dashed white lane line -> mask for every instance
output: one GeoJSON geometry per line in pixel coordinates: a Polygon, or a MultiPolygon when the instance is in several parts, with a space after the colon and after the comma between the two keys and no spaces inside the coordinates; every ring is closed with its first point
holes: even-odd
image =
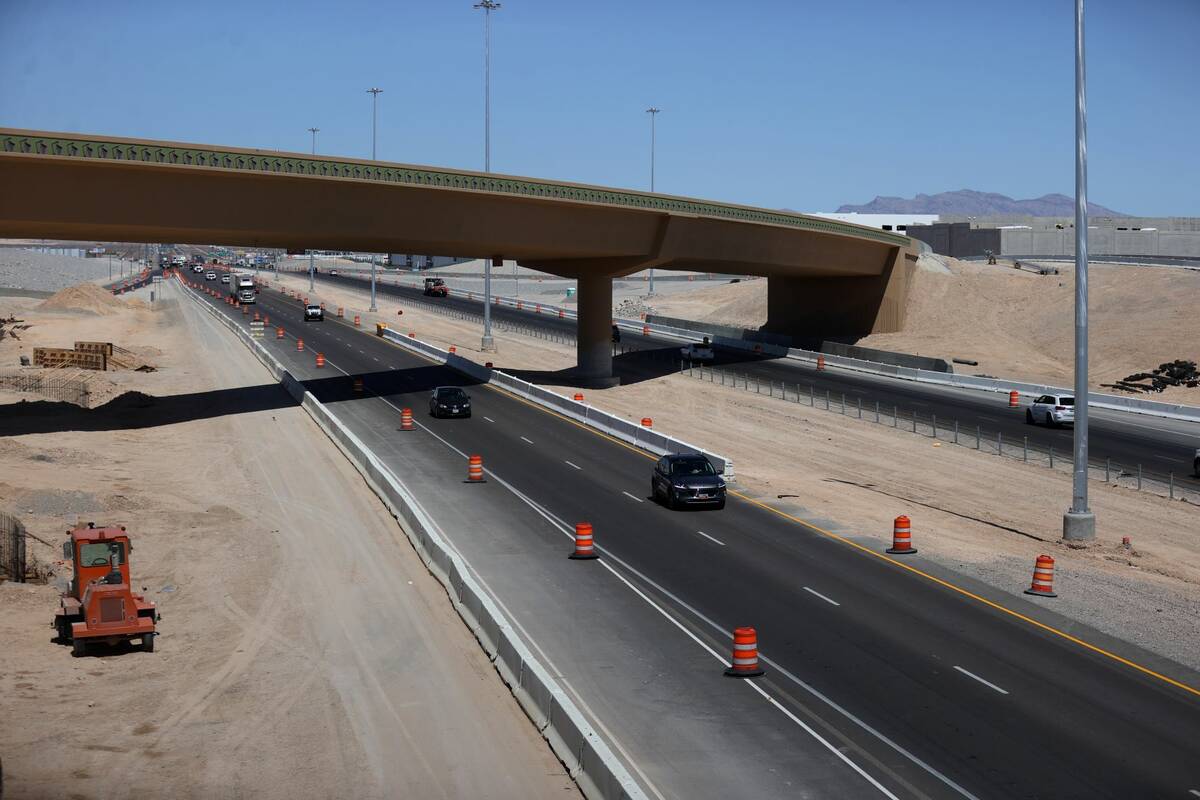
{"type": "Polygon", "coordinates": [[[1189,789],[1189,794],[1196,796],[1196,797],[1200,797],[1200,790],[1196,789],[1189,789]]]}
{"type": "Polygon", "coordinates": [[[494,423],[494,420],[489,417],[485,416],[484,415],[483,419],[489,422],[494,423]]]}
{"type": "Polygon", "coordinates": [[[524,441],[530,444],[533,444],[533,441],[524,436],[519,437],[524,441]]]}
{"type": "Polygon", "coordinates": [[[643,502],[643,499],[635,496],[626,491],[621,492],[626,496],[640,503],[643,502]]]}
{"type": "Polygon", "coordinates": [[[1008,691],[972,673],[960,666],[956,665],[955,664],[954,669],[1000,693],[1006,695],[1010,693],[1008,691]]]}
{"type": "Polygon", "coordinates": [[[817,591],[804,585],[803,589],[808,592],[834,606],[840,606],[840,603],[817,591]]]}
{"type": "Polygon", "coordinates": [[[582,468],[575,464],[569,461],[564,461],[567,465],[577,470],[581,470],[582,468]]]}
{"type": "Polygon", "coordinates": [[[381,360],[377,357],[372,357],[374,361],[378,362],[381,360]]]}
{"type": "Polygon", "coordinates": [[[725,546],[725,543],[706,533],[698,530],[697,533],[702,536],[708,539],[721,546],[725,546]]]}

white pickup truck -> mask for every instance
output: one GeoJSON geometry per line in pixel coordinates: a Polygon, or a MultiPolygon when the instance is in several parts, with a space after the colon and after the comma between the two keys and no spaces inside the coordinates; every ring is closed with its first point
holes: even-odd
{"type": "Polygon", "coordinates": [[[711,363],[714,359],[714,351],[708,337],[705,337],[701,343],[690,343],[686,346],[680,348],[682,358],[685,362],[702,363],[711,363]]]}

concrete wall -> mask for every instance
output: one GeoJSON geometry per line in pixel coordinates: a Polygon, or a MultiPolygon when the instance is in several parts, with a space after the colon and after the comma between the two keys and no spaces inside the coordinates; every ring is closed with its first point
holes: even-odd
{"type": "Polygon", "coordinates": [[[996,229],[974,228],[968,223],[947,224],[939,223],[927,226],[915,226],[908,228],[906,234],[913,238],[926,242],[937,254],[959,257],[982,255],[988,250],[1000,253],[1001,241],[1000,231],[996,229]]]}
{"type": "MultiPolygon", "coordinates": [[[[1075,230],[1070,225],[1060,228],[1046,225],[1043,219],[1042,224],[1029,227],[973,227],[971,223],[941,223],[910,228],[907,235],[930,244],[935,253],[957,257],[978,257],[990,250],[998,255],[1012,257],[1053,256],[1074,256],[1075,230]]],[[[1123,229],[1127,227],[1089,226],[1089,254],[1094,255],[1200,258],[1200,231],[1179,230],[1123,229]]]]}

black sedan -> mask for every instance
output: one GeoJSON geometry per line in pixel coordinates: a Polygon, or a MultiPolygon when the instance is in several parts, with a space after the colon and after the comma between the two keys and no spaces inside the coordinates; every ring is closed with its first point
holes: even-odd
{"type": "Polygon", "coordinates": [[[661,499],[671,509],[692,505],[712,506],[718,509],[724,508],[726,500],[726,484],[705,456],[697,454],[669,454],[659,459],[652,472],[651,491],[655,500],[661,499]]]}
{"type": "Polygon", "coordinates": [[[464,390],[458,387],[443,387],[434,388],[430,398],[429,412],[432,417],[471,417],[470,397],[464,390]]]}

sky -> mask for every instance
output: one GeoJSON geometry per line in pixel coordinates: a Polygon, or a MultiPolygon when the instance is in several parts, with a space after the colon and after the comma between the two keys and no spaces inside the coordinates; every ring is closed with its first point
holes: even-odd
{"type": "MultiPolygon", "coordinates": [[[[776,2],[505,0],[492,17],[492,168],[495,172],[639,189],[650,188],[650,106],[658,106],[654,187],[660,192],[775,208],[822,212],[882,195],[907,196],[968,188],[1022,198],[1074,191],[1073,0],[861,0],[776,2]]],[[[483,16],[469,0],[158,2],[135,0],[82,4],[74,0],[0,0],[0,126],[308,152],[314,126],[320,154],[371,157],[371,86],[379,87],[377,152],[382,161],[483,169],[483,16]]],[[[1150,216],[1200,216],[1200,0],[1087,0],[1089,200],[1122,212],[1150,216]]]]}

